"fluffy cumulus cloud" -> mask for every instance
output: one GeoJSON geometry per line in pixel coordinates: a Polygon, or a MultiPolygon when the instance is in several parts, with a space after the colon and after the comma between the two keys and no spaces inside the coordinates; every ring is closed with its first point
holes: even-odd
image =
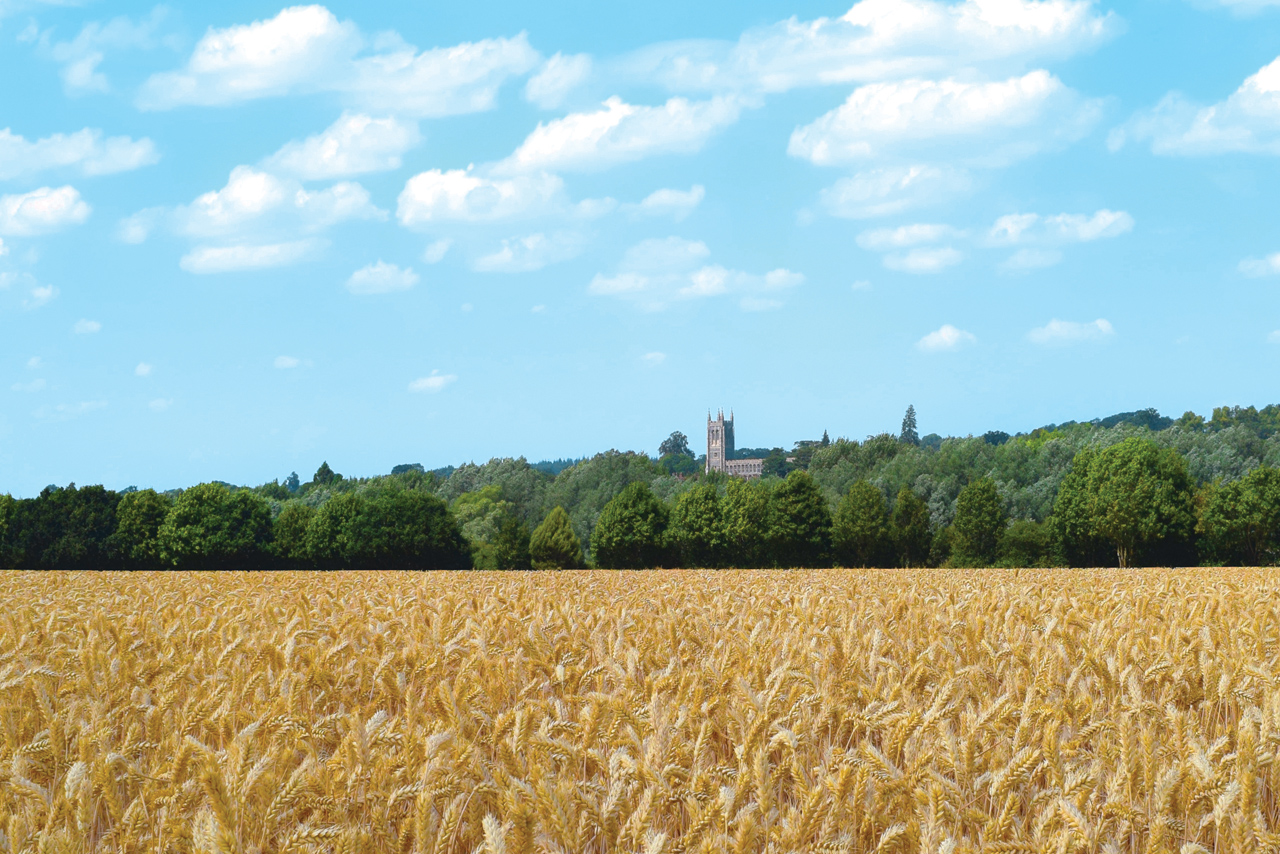
{"type": "Polygon", "coordinates": [[[314,256],[325,244],[321,241],[313,238],[272,244],[240,244],[220,246],[198,246],[181,258],[180,267],[190,273],[205,274],[245,271],[287,266],[314,256]]]}
{"type": "Polygon", "coordinates": [[[153,142],[147,138],[136,140],[122,136],[104,138],[101,130],[87,128],[70,134],[57,133],[32,141],[5,128],[0,130],[0,179],[26,177],[54,169],[71,170],[83,175],[101,175],[133,170],[157,162],[159,154],[153,142]]]}
{"type": "Polygon", "coordinates": [[[658,189],[630,208],[636,214],[642,216],[670,216],[679,223],[695,210],[705,197],[705,188],[701,185],[695,185],[687,191],[669,188],[658,189]]]}
{"type": "Polygon", "coordinates": [[[929,333],[921,338],[916,344],[919,349],[926,352],[954,351],[977,341],[975,336],[950,324],[945,324],[938,329],[929,333]]]}
{"type": "Polygon", "coordinates": [[[525,96],[528,101],[544,109],[554,109],[560,106],[570,94],[590,77],[593,65],[591,58],[587,54],[567,55],[557,53],[544,63],[540,69],[530,77],[525,86],[525,96]]]}
{"type": "Polygon", "coordinates": [[[964,258],[963,253],[950,246],[933,248],[918,248],[905,252],[886,255],[883,260],[884,267],[891,270],[913,274],[930,274],[939,273],[949,267],[959,264],[964,258]]]}
{"type": "Polygon", "coordinates": [[[945,151],[947,157],[975,165],[998,166],[1074,141],[1084,135],[1100,116],[1100,104],[1084,99],[1045,70],[994,82],[977,82],[950,78],[942,80],[913,79],[871,84],[857,88],[844,104],[793,132],[787,152],[820,165],[838,165],[870,161],[891,156],[895,159],[912,158],[945,151]]]}
{"type": "Polygon", "coordinates": [[[747,311],[774,309],[782,306],[784,293],[804,282],[803,274],[780,268],[761,275],[751,274],[708,263],[710,251],[704,243],[676,237],[640,241],[626,251],[614,276],[596,275],[589,285],[588,292],[601,296],[609,296],[631,302],[648,311],[661,310],[674,302],[722,296],[736,296],[741,309],[747,311]]]}
{"type": "Polygon", "coordinates": [[[597,170],[659,154],[697,152],[717,130],[736,122],[742,105],[735,97],[718,97],[704,101],[692,101],[676,96],[661,106],[635,106],[613,96],[597,111],[576,113],[539,125],[510,156],[496,167],[498,174],[515,174],[545,170],[560,171],[597,170]]]}
{"type": "Polygon", "coordinates": [[[823,209],[834,216],[853,219],[867,219],[893,215],[947,199],[967,190],[971,184],[968,173],[961,168],[923,164],[865,170],[840,180],[819,195],[823,209]]]}
{"type": "Polygon", "coordinates": [[[382,294],[408,290],[418,282],[419,276],[410,268],[404,268],[379,260],[360,269],[351,274],[346,283],[347,290],[354,294],[363,295],[382,294]]]}
{"type": "Polygon", "coordinates": [[[499,272],[514,273],[535,271],[551,264],[571,259],[581,253],[586,244],[585,238],[580,234],[571,231],[552,234],[537,233],[526,236],[504,239],[496,251],[479,257],[473,261],[472,268],[479,272],[499,272]]]}
{"type": "Polygon", "coordinates": [[[871,229],[860,233],[855,240],[859,246],[870,251],[885,251],[914,246],[924,243],[934,243],[960,234],[949,225],[920,223],[892,228],[871,229]]]}
{"type": "Polygon", "coordinates": [[[637,52],[625,64],[633,74],[660,81],[674,90],[783,92],[797,87],[861,82],[938,74],[959,66],[1002,67],[1043,58],[1067,56],[1098,45],[1120,29],[1112,13],[1101,14],[1089,0],[964,0],[954,3],[925,0],[861,0],[841,17],[803,21],[792,19],[746,32],[737,42],[685,41],[656,45],[637,52]]]}
{"type": "Polygon", "coordinates": [[[517,218],[549,212],[563,206],[563,181],[557,176],[545,173],[516,176],[508,179],[483,177],[472,170],[435,170],[420,173],[409,179],[398,200],[397,216],[404,227],[413,227],[448,221],[479,222],[517,218]]]}
{"type": "Polygon", "coordinates": [[[91,209],[75,188],[68,185],[58,188],[43,187],[26,193],[0,196],[0,235],[13,236],[30,236],[54,232],[66,227],[83,223],[90,215],[91,209]]]}
{"type": "Polygon", "coordinates": [[[323,132],[303,140],[288,143],[266,161],[266,168],[295,175],[304,180],[331,179],[400,168],[404,153],[418,144],[421,139],[416,123],[403,121],[392,116],[376,118],[360,113],[344,112],[337,121],[323,132]]]}
{"type": "Polygon", "coordinates": [[[73,327],[74,334],[91,334],[99,332],[102,327],[101,323],[97,321],[88,319],[81,319],[76,322],[73,327]]]}
{"type": "Polygon", "coordinates": [[[1109,144],[1114,149],[1120,148],[1130,139],[1149,143],[1153,152],[1162,155],[1209,155],[1234,152],[1280,155],[1280,57],[1243,81],[1238,89],[1223,101],[1207,106],[1197,104],[1177,93],[1170,93],[1153,108],[1140,113],[1110,135],[1109,144]]]}
{"type": "Polygon", "coordinates": [[[533,69],[540,59],[524,35],[486,40],[420,51],[390,34],[369,41],[351,21],[340,21],[322,5],[288,7],[272,18],[208,31],[200,40],[182,69],[152,75],[139,90],[138,105],[145,109],[167,109],[183,105],[225,105],[266,97],[313,92],[335,92],[357,108],[427,117],[473,112],[490,108],[503,81],[533,69]]]}
{"type": "Polygon", "coordinates": [[[1110,321],[1100,318],[1092,322],[1077,322],[1054,319],[1044,326],[1035,328],[1028,333],[1028,340],[1041,345],[1062,345],[1079,343],[1109,337],[1115,333],[1110,321]]]}
{"type": "Polygon", "coordinates": [[[457,376],[453,374],[442,374],[437,370],[433,370],[430,375],[413,380],[409,385],[409,391],[417,393],[438,393],[457,380],[457,376]]]}
{"type": "Polygon", "coordinates": [[[374,206],[367,191],[357,182],[341,182],[322,190],[308,191],[296,182],[249,166],[238,166],[231,173],[225,187],[201,195],[188,205],[177,208],[171,217],[179,233],[199,238],[236,237],[261,237],[263,232],[292,235],[318,232],[349,219],[385,219],[387,214],[374,206]]]}

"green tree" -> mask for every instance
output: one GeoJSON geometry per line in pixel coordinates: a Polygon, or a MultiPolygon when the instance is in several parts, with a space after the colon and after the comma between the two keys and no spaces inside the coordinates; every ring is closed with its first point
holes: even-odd
{"type": "Polygon", "coordinates": [[[724,495],[720,498],[721,514],[724,528],[725,554],[722,560],[722,565],[740,568],[773,566],[773,556],[770,541],[774,508],[769,484],[763,481],[731,478],[726,482],[724,495]]]}
{"type": "Polygon", "coordinates": [[[116,510],[117,525],[115,530],[108,539],[109,548],[120,564],[132,569],[158,569],[164,564],[160,543],[159,532],[172,505],[168,498],[150,489],[123,494],[116,510]]]}
{"type": "Polygon", "coordinates": [[[1047,527],[1044,523],[1028,520],[1015,520],[1008,525],[1000,539],[998,550],[998,565],[1011,568],[1032,567],[1044,566],[1049,559],[1050,543],[1047,527]]]}
{"type": "Polygon", "coordinates": [[[355,569],[424,570],[460,570],[473,568],[471,550],[456,520],[443,500],[420,490],[390,489],[375,494],[353,520],[351,540],[354,546],[348,565],[355,569]]]}
{"type": "Polygon", "coordinates": [[[596,566],[607,569],[641,569],[661,566],[668,562],[666,536],[669,514],[664,504],[655,496],[646,482],[631,483],[605,506],[597,522],[591,538],[592,558],[596,566]]]}
{"type": "Polygon", "coordinates": [[[318,512],[315,507],[295,501],[286,504],[274,521],[273,551],[283,567],[301,568],[310,564],[310,556],[307,546],[307,532],[318,512]]]}
{"type": "Polygon", "coordinates": [[[679,431],[675,431],[659,445],[659,456],[662,457],[677,455],[692,457],[694,456],[688,445],[688,439],[686,435],[679,431]]]}
{"type": "Polygon", "coordinates": [[[793,471],[773,492],[772,501],[773,506],[771,540],[777,565],[785,567],[818,567],[830,565],[831,555],[832,519],[828,504],[816,482],[806,471],[793,471]]]}
{"type": "Polygon", "coordinates": [[[578,569],[584,565],[580,541],[575,533],[569,516],[562,506],[557,505],[532,533],[530,544],[530,553],[532,565],[535,570],[578,569]]]}
{"type": "Polygon", "coordinates": [[[1090,488],[1090,473],[1098,452],[1093,448],[1084,448],[1075,454],[1057,492],[1047,527],[1052,549],[1058,562],[1072,566],[1098,566],[1108,564],[1115,553],[1098,533],[1094,524],[1090,488]]]}
{"type": "Polygon", "coordinates": [[[913,405],[909,405],[903,419],[899,440],[902,444],[917,445],[920,443],[917,428],[916,413],[913,405]]]}
{"type": "Polygon", "coordinates": [[[884,566],[891,560],[892,536],[890,521],[884,497],[880,490],[865,480],[857,480],[839,501],[833,517],[832,535],[833,547],[837,563],[842,566],[863,567],[884,566]]]}
{"type": "Polygon", "coordinates": [[[931,521],[927,504],[905,485],[900,489],[893,507],[892,516],[893,538],[901,565],[908,567],[923,565],[929,554],[932,543],[931,521]]]}
{"type": "Polygon", "coordinates": [[[1202,508],[1197,530],[1204,535],[1205,550],[1212,559],[1224,563],[1252,565],[1273,564],[1280,554],[1280,469],[1264,466],[1254,470],[1240,480],[1208,488],[1202,508]]]}
{"type": "Polygon", "coordinates": [[[1172,448],[1162,448],[1147,439],[1132,437],[1101,451],[1077,454],[1071,473],[1062,483],[1054,509],[1059,534],[1078,541],[1101,540],[1110,545],[1121,568],[1143,562],[1181,563],[1189,546],[1195,522],[1191,480],[1184,459],[1172,448]]]}
{"type": "Polygon", "coordinates": [[[532,568],[531,553],[531,534],[527,525],[513,513],[507,513],[502,519],[493,543],[495,568],[501,570],[512,570],[525,571],[532,568]]]}
{"type": "Polygon", "coordinates": [[[341,474],[334,472],[325,460],[314,474],[310,485],[314,487],[320,487],[332,485],[339,482],[343,479],[341,474]]]}
{"type": "Polygon", "coordinates": [[[0,495],[0,569],[6,569],[16,567],[18,563],[15,546],[12,539],[11,531],[16,533],[13,522],[17,513],[18,502],[8,493],[0,495]]]}
{"type": "Polygon", "coordinates": [[[1094,526],[1099,535],[1114,545],[1120,566],[1128,567],[1151,551],[1190,541],[1195,523],[1192,486],[1185,462],[1173,449],[1161,448],[1151,441],[1134,437],[1101,451],[1091,467],[1089,484],[1092,501],[1094,526]]]}
{"type": "Polygon", "coordinates": [[[992,566],[996,560],[999,542],[1006,525],[1006,516],[1002,500],[993,479],[984,477],[970,483],[961,490],[956,501],[956,511],[953,523],[952,560],[962,566],[992,566]]]}
{"type": "Polygon", "coordinates": [[[97,570],[111,568],[114,558],[107,541],[116,528],[116,509],[121,495],[99,485],[77,488],[74,483],[65,488],[47,487],[34,499],[19,500],[13,508],[9,525],[12,562],[16,567],[30,569],[97,570]]]}
{"type": "Polygon", "coordinates": [[[320,569],[339,569],[349,566],[350,559],[360,553],[361,545],[355,539],[356,519],[364,510],[365,499],[360,494],[348,492],[335,495],[322,505],[307,524],[303,540],[302,554],[320,569]]]}
{"type": "Polygon", "coordinates": [[[158,532],[160,552],[165,562],[183,569],[258,569],[267,565],[272,536],[272,523],[269,505],[263,498],[246,490],[232,492],[219,483],[206,483],[188,489],[178,497],[158,532]]]}
{"type": "Polygon", "coordinates": [[[727,551],[727,539],[720,494],[715,485],[703,482],[679,495],[672,510],[668,535],[672,548],[676,551],[681,567],[721,567],[727,551]]]}

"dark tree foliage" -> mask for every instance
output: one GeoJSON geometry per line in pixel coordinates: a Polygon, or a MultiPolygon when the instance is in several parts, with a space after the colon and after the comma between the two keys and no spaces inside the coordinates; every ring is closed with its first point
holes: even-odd
{"type": "Polygon", "coordinates": [[[700,468],[693,454],[670,454],[662,457],[659,462],[666,472],[672,475],[689,476],[697,474],[700,468]]]}
{"type": "Polygon", "coordinates": [[[315,473],[311,481],[310,485],[314,487],[319,487],[330,486],[341,481],[343,477],[331,469],[327,461],[324,461],[315,473]]]}
{"type": "Polygon", "coordinates": [[[908,488],[903,487],[899,492],[895,502],[892,514],[893,535],[899,561],[902,566],[909,567],[924,565],[929,557],[932,541],[932,533],[930,516],[927,504],[908,488]]]}
{"type": "Polygon", "coordinates": [[[564,569],[577,569],[584,566],[581,544],[574,530],[569,516],[562,506],[556,506],[532,533],[530,544],[530,555],[533,568],[539,570],[564,569]]]}
{"type": "Polygon", "coordinates": [[[899,439],[902,443],[912,445],[918,445],[920,441],[917,429],[916,413],[913,405],[909,405],[905,413],[902,423],[899,439]]]}
{"type": "Polygon", "coordinates": [[[806,471],[794,471],[773,492],[772,528],[770,538],[775,565],[786,567],[819,567],[831,565],[832,518],[828,505],[818,486],[806,471]]]}
{"type": "Polygon", "coordinates": [[[971,483],[962,489],[957,499],[951,546],[952,560],[959,565],[970,566],[992,566],[997,558],[997,549],[1006,524],[1006,516],[1003,504],[994,481],[989,478],[982,478],[971,483]]]}
{"type": "Polygon", "coordinates": [[[725,565],[728,547],[726,526],[720,493],[714,484],[704,483],[696,486],[678,496],[671,514],[668,538],[682,567],[717,567],[725,565]]]}
{"type": "Polygon", "coordinates": [[[179,496],[158,532],[160,552],[165,563],[181,569],[201,570],[270,568],[272,521],[269,506],[262,497],[245,490],[233,492],[219,483],[206,483],[188,489],[179,496]]]}
{"type": "Polygon", "coordinates": [[[306,530],[306,550],[310,559],[323,568],[414,570],[451,570],[471,568],[471,550],[443,500],[420,490],[387,490],[366,498],[356,493],[345,493],[334,497],[321,508],[306,530]]]}
{"type": "Polygon", "coordinates": [[[294,471],[285,479],[284,484],[290,493],[297,493],[300,488],[300,480],[296,471],[294,471]]]}
{"type": "Polygon", "coordinates": [[[690,449],[688,443],[688,437],[683,433],[679,431],[675,431],[666,439],[662,441],[659,447],[659,457],[664,457],[678,455],[693,457],[694,455],[690,449]]]}
{"type": "Polygon", "coordinates": [[[121,495],[100,486],[77,487],[71,483],[67,488],[47,487],[36,498],[15,501],[12,507],[5,550],[9,564],[16,568],[35,569],[88,570],[116,567],[108,541],[116,528],[116,510],[121,495]]]}
{"type": "Polygon", "coordinates": [[[759,568],[773,565],[773,552],[771,544],[775,506],[772,500],[772,488],[768,482],[743,480],[735,478],[729,480],[720,501],[720,508],[724,526],[725,552],[722,562],[727,566],[746,568],[759,568]]]}
{"type": "Polygon", "coordinates": [[[762,470],[764,476],[784,478],[793,470],[794,464],[787,462],[787,455],[782,448],[772,448],[763,459],[762,470]]]}
{"type": "Polygon", "coordinates": [[[999,446],[1004,444],[1010,439],[1010,435],[1003,431],[994,430],[986,432],[982,437],[984,442],[991,445],[999,446]]]}
{"type": "Polygon", "coordinates": [[[1028,520],[1016,520],[1009,524],[1001,536],[997,552],[998,556],[998,565],[1013,568],[1046,566],[1050,556],[1050,542],[1047,527],[1044,523],[1028,520]]]}
{"type": "Polygon", "coordinates": [[[893,562],[893,545],[891,525],[884,496],[878,488],[863,479],[855,482],[841,499],[833,516],[832,536],[835,559],[839,566],[860,567],[888,566],[893,562]]]}
{"type": "Polygon", "coordinates": [[[605,506],[594,529],[591,540],[592,558],[596,566],[607,569],[638,569],[670,565],[666,537],[669,513],[665,505],[655,496],[647,483],[640,482],[629,485],[605,506]]]}
{"type": "Polygon", "coordinates": [[[108,548],[116,564],[135,569],[158,569],[165,566],[160,544],[159,532],[172,506],[172,502],[165,496],[157,493],[150,488],[125,494],[117,506],[117,527],[108,539],[108,548]]]}
{"type": "Polygon", "coordinates": [[[282,568],[295,569],[306,568],[310,563],[307,541],[308,529],[318,512],[315,507],[297,502],[292,502],[285,506],[275,520],[273,550],[276,558],[282,568]]]}
{"type": "Polygon", "coordinates": [[[502,570],[526,571],[532,569],[531,546],[531,533],[527,524],[513,514],[505,514],[501,521],[493,544],[496,568],[502,570]]]}
{"type": "Polygon", "coordinates": [[[391,473],[394,475],[404,474],[411,471],[415,471],[421,473],[425,473],[425,469],[421,463],[413,463],[409,464],[401,464],[393,467],[391,473]]]}
{"type": "Polygon", "coordinates": [[[1239,480],[1209,487],[1204,495],[1198,529],[1203,536],[1201,549],[1208,559],[1216,563],[1242,565],[1274,565],[1280,558],[1280,468],[1260,467],[1239,480]]]}

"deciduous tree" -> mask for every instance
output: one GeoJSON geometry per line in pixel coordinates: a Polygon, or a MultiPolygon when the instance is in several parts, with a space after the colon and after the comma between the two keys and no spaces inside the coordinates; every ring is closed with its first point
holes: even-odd
{"type": "Polygon", "coordinates": [[[859,480],[853,484],[839,502],[833,517],[832,538],[835,557],[840,566],[864,567],[883,566],[892,561],[892,541],[890,520],[884,497],[880,490],[865,480],[859,480]]]}
{"type": "Polygon", "coordinates": [[[583,556],[580,541],[573,529],[572,523],[567,513],[562,506],[557,505],[531,534],[530,551],[532,565],[535,570],[575,569],[583,567],[583,556]]]}
{"type": "Polygon", "coordinates": [[[668,510],[652,492],[647,483],[640,482],[629,485],[605,506],[594,529],[591,540],[593,563],[603,569],[635,569],[661,566],[668,562],[666,531],[668,523],[668,510]]]}

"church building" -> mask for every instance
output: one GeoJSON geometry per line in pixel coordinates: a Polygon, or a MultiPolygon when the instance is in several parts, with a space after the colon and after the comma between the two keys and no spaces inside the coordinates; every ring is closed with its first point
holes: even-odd
{"type": "Polygon", "coordinates": [[[706,470],[709,473],[713,471],[726,473],[732,476],[747,478],[758,478],[762,476],[763,459],[735,459],[734,423],[732,410],[728,419],[724,418],[723,410],[719,410],[714,421],[708,412],[706,470]]]}

